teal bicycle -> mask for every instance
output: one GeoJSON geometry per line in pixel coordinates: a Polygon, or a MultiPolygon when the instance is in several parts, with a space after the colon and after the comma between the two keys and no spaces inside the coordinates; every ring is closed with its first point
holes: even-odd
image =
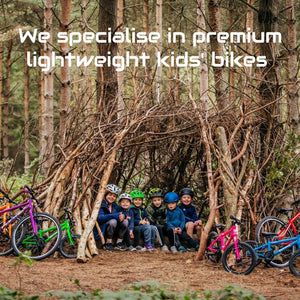
{"type": "Polygon", "coordinates": [[[77,253],[78,245],[80,239],[80,235],[72,232],[72,228],[74,227],[75,223],[72,214],[67,208],[62,208],[65,212],[65,221],[61,224],[61,228],[64,233],[65,230],[66,234],[61,240],[60,244],[59,249],[62,255],[67,258],[75,258],[77,257],[77,253]]]}

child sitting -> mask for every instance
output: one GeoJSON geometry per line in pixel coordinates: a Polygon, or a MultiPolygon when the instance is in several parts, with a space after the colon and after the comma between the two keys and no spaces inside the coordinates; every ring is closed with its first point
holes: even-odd
{"type": "Polygon", "coordinates": [[[167,213],[167,209],[163,198],[163,190],[156,188],[150,190],[149,195],[150,200],[151,198],[151,203],[146,209],[149,219],[151,225],[154,225],[157,229],[157,236],[160,243],[162,251],[168,251],[168,248],[165,242],[165,234],[169,237],[170,246],[174,246],[174,237],[172,228],[167,227],[167,221],[166,217],[167,213]]]}
{"type": "Polygon", "coordinates": [[[145,250],[139,245],[141,237],[142,233],[144,237],[145,246],[146,250],[150,250],[150,251],[155,249],[154,245],[155,237],[155,226],[150,225],[149,221],[148,216],[144,208],[142,208],[144,195],[140,190],[135,190],[131,192],[133,204],[134,206],[130,209],[133,211],[134,221],[134,225],[133,234],[130,235],[131,238],[134,238],[134,247],[138,250],[145,250]]]}
{"type": "Polygon", "coordinates": [[[185,229],[184,229],[191,238],[193,238],[193,233],[196,232],[199,240],[200,240],[201,236],[202,228],[202,221],[198,218],[197,213],[195,206],[191,204],[194,196],[194,194],[192,190],[188,188],[185,188],[180,191],[180,199],[181,203],[178,206],[183,212],[185,216],[185,229]]]}
{"type": "MultiPolygon", "coordinates": [[[[132,196],[126,193],[122,193],[119,197],[118,203],[120,207],[120,211],[123,213],[125,217],[122,223],[123,223],[124,226],[128,226],[127,227],[131,236],[133,234],[134,222],[133,212],[130,209],[132,202],[132,196]]],[[[127,249],[123,242],[123,238],[121,241],[120,238],[117,244],[117,249],[122,251],[126,251],[127,249]]],[[[129,249],[131,245],[129,243],[129,249]]]]}
{"type": "MultiPolygon", "coordinates": [[[[180,252],[187,252],[187,250],[180,244],[180,240],[179,237],[184,240],[188,242],[189,249],[190,248],[196,248],[197,245],[195,241],[184,231],[183,231],[185,224],[185,217],[182,211],[182,210],[177,207],[177,202],[179,201],[179,197],[176,193],[172,192],[170,192],[165,195],[165,201],[167,204],[167,225],[171,227],[173,230],[175,238],[175,243],[177,247],[180,252]]],[[[171,248],[172,253],[177,251],[172,251],[172,246],[171,248]]]]}
{"type": "MultiPolygon", "coordinates": [[[[115,202],[118,195],[120,191],[119,187],[113,184],[108,184],[106,190],[98,215],[97,220],[100,226],[100,228],[106,240],[106,244],[102,247],[108,251],[114,251],[113,247],[112,242],[114,235],[118,235],[117,246],[121,246],[120,244],[118,245],[119,242],[123,240],[123,237],[127,230],[127,226],[123,221],[125,217],[121,211],[120,213],[120,208],[115,202]]],[[[100,240],[100,237],[98,231],[95,226],[93,231],[94,233],[95,241],[100,240]]]]}

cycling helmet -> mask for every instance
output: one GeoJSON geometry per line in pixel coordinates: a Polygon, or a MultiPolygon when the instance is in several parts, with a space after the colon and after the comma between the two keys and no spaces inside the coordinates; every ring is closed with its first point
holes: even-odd
{"type": "Polygon", "coordinates": [[[162,197],[163,199],[164,194],[162,190],[158,188],[152,188],[149,192],[149,198],[160,197],[162,197]]]}
{"type": "Polygon", "coordinates": [[[114,194],[119,195],[120,191],[120,188],[116,185],[112,184],[108,184],[106,188],[108,191],[114,194]]]}
{"type": "Polygon", "coordinates": [[[179,196],[182,197],[180,196],[186,195],[190,195],[193,199],[194,195],[194,192],[189,188],[183,188],[180,192],[179,196]]]}
{"type": "Polygon", "coordinates": [[[130,193],[130,194],[132,198],[133,199],[138,198],[142,198],[143,200],[144,196],[144,195],[142,191],[138,190],[135,190],[130,193]]]}
{"type": "Polygon", "coordinates": [[[179,201],[179,197],[177,193],[173,192],[170,192],[166,194],[164,200],[167,203],[172,203],[176,202],[176,203],[179,201]]]}
{"type": "Polygon", "coordinates": [[[132,203],[132,199],[131,195],[127,193],[124,193],[120,195],[118,200],[119,204],[123,199],[127,199],[128,200],[132,203]]]}

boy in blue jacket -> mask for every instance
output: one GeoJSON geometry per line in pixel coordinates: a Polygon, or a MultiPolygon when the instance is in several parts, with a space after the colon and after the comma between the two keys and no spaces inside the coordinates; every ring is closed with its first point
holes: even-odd
{"type": "Polygon", "coordinates": [[[144,237],[145,248],[150,251],[155,249],[154,245],[156,233],[154,225],[150,225],[148,216],[146,210],[142,207],[143,203],[144,195],[141,191],[135,190],[131,192],[133,204],[134,205],[131,209],[133,213],[134,217],[134,226],[133,233],[129,236],[134,239],[134,246],[136,250],[145,250],[139,245],[140,241],[141,235],[142,233],[144,237]]]}
{"type": "MultiPolygon", "coordinates": [[[[128,226],[124,226],[123,220],[125,219],[125,215],[120,211],[120,207],[115,203],[117,197],[120,192],[119,187],[113,184],[108,184],[107,189],[98,214],[97,221],[104,236],[106,242],[103,248],[110,252],[114,251],[112,243],[113,236],[117,233],[118,237],[117,245],[123,237],[126,231],[128,226]]],[[[93,229],[95,240],[100,240],[100,237],[96,227],[93,229]]]]}
{"type": "Polygon", "coordinates": [[[200,241],[202,230],[202,222],[198,217],[197,212],[195,206],[191,204],[193,200],[194,194],[192,190],[188,188],[183,188],[180,192],[179,197],[180,195],[180,200],[181,202],[178,207],[182,210],[185,216],[185,229],[184,229],[191,238],[193,238],[193,233],[196,232],[198,238],[200,241]]]}
{"type": "MultiPolygon", "coordinates": [[[[183,252],[187,252],[187,250],[180,244],[180,240],[179,237],[184,240],[187,241],[189,248],[196,248],[197,245],[195,241],[184,231],[183,230],[185,226],[185,217],[182,211],[177,205],[178,201],[179,201],[179,197],[176,193],[172,192],[170,192],[165,195],[165,201],[167,204],[167,226],[173,228],[175,243],[177,245],[178,251],[183,252]]],[[[174,248],[170,247],[172,252],[176,252],[174,248]]]]}

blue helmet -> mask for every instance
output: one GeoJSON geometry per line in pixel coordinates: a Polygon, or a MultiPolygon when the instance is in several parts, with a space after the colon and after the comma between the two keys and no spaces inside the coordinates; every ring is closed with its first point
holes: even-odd
{"type": "Polygon", "coordinates": [[[176,204],[179,200],[179,195],[178,197],[177,193],[173,192],[170,192],[166,194],[164,200],[167,203],[172,203],[176,202],[176,204]]]}

